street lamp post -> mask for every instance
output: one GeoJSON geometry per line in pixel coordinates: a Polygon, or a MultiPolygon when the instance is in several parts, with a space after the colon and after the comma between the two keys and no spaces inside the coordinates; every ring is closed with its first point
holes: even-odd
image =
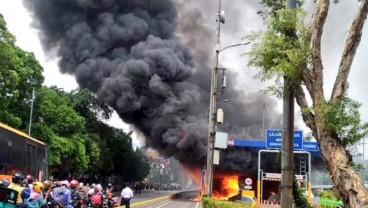
{"type": "Polygon", "coordinates": [[[220,49],[220,31],[221,23],[225,23],[224,13],[221,9],[221,0],[219,0],[219,4],[217,18],[216,23],[217,21],[216,36],[216,48],[215,50],[216,54],[215,61],[215,65],[212,71],[211,80],[211,92],[210,97],[209,116],[209,120],[208,141],[207,150],[206,173],[206,194],[210,197],[212,193],[213,187],[213,164],[214,146],[215,134],[216,134],[215,130],[217,115],[217,101],[219,96],[217,90],[218,70],[225,70],[218,67],[219,54],[226,49],[243,45],[247,45],[251,42],[242,43],[228,46],[220,49]]]}
{"type": "Polygon", "coordinates": [[[218,59],[220,51],[220,31],[221,23],[225,23],[224,14],[221,10],[221,0],[219,0],[219,4],[217,18],[216,23],[217,21],[216,36],[216,47],[215,66],[213,70],[212,69],[211,84],[210,104],[209,121],[208,141],[207,150],[207,155],[206,178],[207,184],[206,191],[207,195],[211,197],[213,186],[213,159],[214,145],[215,131],[216,115],[217,93],[217,86],[218,64],[218,59]]]}
{"type": "Polygon", "coordinates": [[[30,101],[31,102],[30,105],[30,117],[28,130],[28,134],[30,137],[31,133],[32,117],[33,112],[33,108],[34,100],[36,99],[35,92],[35,88],[32,88],[32,97],[30,101]]]}
{"type": "MultiPolygon", "coordinates": [[[[39,95],[42,94],[49,92],[54,91],[54,89],[44,91],[37,94],[35,92],[35,88],[33,88],[32,91],[32,97],[30,101],[30,114],[28,130],[28,135],[31,136],[32,119],[33,112],[34,102],[39,95]]],[[[64,88],[55,88],[60,90],[64,88]]]]}

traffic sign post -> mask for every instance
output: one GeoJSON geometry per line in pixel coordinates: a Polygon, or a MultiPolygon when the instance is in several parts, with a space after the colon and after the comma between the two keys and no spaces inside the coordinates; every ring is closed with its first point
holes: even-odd
{"type": "Polygon", "coordinates": [[[252,185],[252,179],[250,178],[246,178],[245,180],[245,184],[249,186],[252,185]]]}
{"type": "Polygon", "coordinates": [[[252,189],[252,182],[253,182],[251,178],[246,178],[245,181],[245,187],[243,188],[248,189],[252,189]]]}
{"type": "MultiPolygon", "coordinates": [[[[282,147],[282,131],[278,129],[267,129],[266,132],[266,149],[281,149],[282,147]]],[[[303,150],[303,132],[300,130],[295,130],[294,133],[294,150],[303,150]]]]}

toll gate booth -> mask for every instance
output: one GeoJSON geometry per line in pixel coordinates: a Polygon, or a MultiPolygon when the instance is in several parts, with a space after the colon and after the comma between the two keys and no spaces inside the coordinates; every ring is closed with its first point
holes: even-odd
{"type": "MultiPolygon", "coordinates": [[[[227,145],[235,147],[246,147],[258,152],[258,171],[257,182],[253,189],[257,193],[256,196],[258,203],[268,199],[273,194],[280,192],[281,172],[281,158],[278,162],[277,155],[281,155],[282,139],[281,130],[266,130],[266,141],[243,140],[237,139],[229,140],[227,145]],[[279,162],[279,168],[280,169],[271,171],[267,170],[268,164],[272,163],[274,164],[279,162]],[[268,155],[268,159],[262,158],[268,155]]],[[[311,179],[312,162],[311,164],[312,157],[321,159],[318,142],[303,141],[303,136],[302,131],[296,131],[294,134],[294,157],[295,164],[294,164],[297,182],[306,188],[308,201],[311,202],[311,179]]]]}

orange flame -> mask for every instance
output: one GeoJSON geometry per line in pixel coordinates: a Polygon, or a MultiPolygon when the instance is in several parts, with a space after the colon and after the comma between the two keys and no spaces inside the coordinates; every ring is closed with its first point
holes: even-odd
{"type": "MultiPolygon", "coordinates": [[[[204,188],[201,179],[202,173],[201,169],[197,168],[198,169],[188,169],[184,167],[186,166],[182,166],[183,169],[190,177],[199,188],[202,189],[204,188]]],[[[198,196],[195,198],[190,200],[197,202],[202,200],[202,193],[204,193],[204,190],[200,190],[198,196]]]]}
{"type": "Polygon", "coordinates": [[[198,196],[196,198],[192,199],[191,200],[191,201],[198,202],[202,200],[202,191],[200,191],[198,196]]]}
{"type": "Polygon", "coordinates": [[[238,176],[236,175],[234,176],[226,176],[222,178],[221,179],[221,183],[219,189],[220,190],[213,190],[213,195],[212,193],[213,198],[220,200],[225,200],[229,198],[238,194],[239,192],[239,187],[238,176]]]}

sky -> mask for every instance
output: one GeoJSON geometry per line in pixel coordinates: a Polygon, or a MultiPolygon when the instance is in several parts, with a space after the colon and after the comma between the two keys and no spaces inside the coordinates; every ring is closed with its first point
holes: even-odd
{"type": "MultiPolygon", "coordinates": [[[[77,88],[74,77],[68,75],[64,75],[59,72],[57,64],[57,57],[52,58],[43,52],[42,47],[37,35],[37,31],[31,27],[32,18],[29,13],[23,6],[21,0],[2,0],[0,3],[0,12],[4,17],[7,23],[8,29],[17,37],[17,45],[27,51],[32,51],[44,68],[45,83],[44,84],[48,86],[55,85],[67,91],[77,88]]],[[[337,71],[337,69],[344,45],[344,41],[347,36],[348,30],[359,4],[355,1],[342,1],[337,5],[331,4],[331,8],[324,31],[322,53],[324,61],[325,85],[326,97],[329,97],[337,71]]],[[[255,29],[260,28],[261,22],[256,10],[255,3],[250,3],[247,1],[233,0],[230,2],[224,2],[223,8],[227,16],[225,25],[222,26],[222,37],[221,42],[222,46],[232,45],[243,41],[242,37],[255,29]]],[[[368,64],[368,60],[366,56],[368,47],[368,29],[366,25],[363,30],[362,41],[358,49],[349,78],[350,87],[349,90],[349,95],[362,104],[361,113],[363,120],[368,121],[368,95],[365,91],[368,87],[365,68],[368,64]]],[[[220,55],[220,63],[230,69],[239,72],[238,80],[232,81],[237,83],[240,88],[250,88],[255,85],[262,86],[260,82],[252,78],[254,73],[249,70],[244,72],[244,69],[247,64],[247,59],[240,55],[250,48],[245,46],[227,50],[220,55]]],[[[213,31],[215,31],[215,23],[217,4],[205,5],[210,1],[209,0],[198,1],[197,6],[202,6],[209,26],[213,25],[213,31]]],[[[118,128],[122,128],[126,131],[130,130],[129,126],[123,123],[115,113],[112,119],[108,121],[109,124],[118,128]]],[[[313,5],[311,1],[304,6],[309,11],[313,10],[313,5]]],[[[136,133],[134,139],[136,145],[142,145],[136,133]]],[[[278,107],[281,111],[282,105],[281,100],[278,107]]],[[[311,14],[307,14],[307,19],[311,17],[311,14]]],[[[254,88],[255,92],[262,88],[254,88]]]]}

